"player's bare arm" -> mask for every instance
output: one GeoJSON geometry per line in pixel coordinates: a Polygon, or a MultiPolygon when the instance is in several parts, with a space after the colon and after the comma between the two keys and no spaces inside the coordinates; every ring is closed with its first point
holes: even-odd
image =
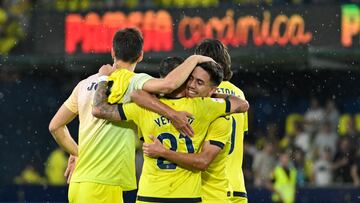
{"type": "MultiPolygon", "coordinates": [[[[138,91],[132,94],[132,98],[139,102],[141,106],[165,116],[166,117],[171,120],[174,125],[178,130],[186,135],[192,136],[194,133],[189,123],[188,124],[188,119],[192,115],[185,112],[179,112],[172,109],[158,100],[148,93],[144,91],[138,91]]],[[[96,92],[94,96],[93,108],[92,113],[95,117],[111,121],[116,122],[122,121],[120,115],[118,111],[118,105],[112,105],[107,102],[107,98],[106,94],[107,88],[107,81],[100,81],[98,85],[96,92]]]]}
{"type": "Polygon", "coordinates": [[[98,82],[98,86],[94,96],[92,113],[95,117],[108,120],[110,121],[117,122],[121,121],[120,115],[118,111],[118,105],[110,105],[107,101],[107,97],[106,93],[107,89],[107,82],[105,81],[100,81],[102,82],[98,82]]]}
{"type": "Polygon", "coordinates": [[[212,58],[200,55],[193,55],[189,57],[185,60],[185,61],[172,71],[164,78],[155,78],[148,81],[144,84],[143,89],[144,90],[151,93],[160,93],[167,94],[172,92],[181,86],[187,79],[198,63],[206,62],[209,61],[213,61],[213,59],[212,58]]]}
{"type": "Polygon", "coordinates": [[[249,103],[245,100],[235,96],[229,95],[228,94],[227,98],[231,105],[230,112],[231,113],[243,113],[247,111],[248,111],[249,107],[249,103]]]}
{"type": "Polygon", "coordinates": [[[55,140],[60,146],[62,148],[67,152],[75,156],[79,155],[78,154],[78,148],[77,144],[72,137],[66,125],[72,121],[77,115],[71,111],[64,105],[62,105],[58,111],[54,116],[51,121],[49,125],[49,130],[55,140]]]}
{"type": "MultiPolygon", "coordinates": [[[[179,112],[172,109],[158,100],[148,93],[144,91],[139,91],[131,94],[131,98],[137,103],[141,106],[157,113],[163,115],[172,121],[173,125],[181,132],[186,135],[192,136],[194,133],[189,123],[188,125],[188,118],[192,116],[185,112],[179,112]]],[[[93,107],[92,113],[95,117],[115,122],[121,121],[120,115],[118,111],[118,105],[112,105],[107,102],[107,97],[106,93],[107,89],[107,81],[100,81],[97,88],[96,92],[94,96],[93,107]]],[[[103,65],[99,70],[99,75],[110,75],[115,69],[112,65],[103,65]]],[[[149,82],[148,80],[145,84],[149,82]]]]}
{"type": "Polygon", "coordinates": [[[222,149],[219,146],[211,145],[209,141],[204,142],[202,149],[200,153],[183,153],[170,150],[165,148],[159,140],[151,136],[153,143],[143,143],[143,150],[144,154],[148,156],[153,158],[162,157],[178,165],[183,168],[190,170],[198,170],[205,171],[216,157],[222,149]]]}
{"type": "MultiPolygon", "coordinates": [[[[111,121],[117,122],[121,121],[120,115],[118,111],[117,105],[110,105],[107,101],[107,97],[106,93],[107,89],[107,82],[106,80],[104,81],[100,81],[98,82],[98,86],[94,96],[93,103],[92,113],[95,117],[108,120],[111,121]]],[[[108,64],[105,64],[107,65],[104,65],[99,69],[99,73],[100,77],[107,76],[109,75],[117,69],[115,67],[108,64]]]]}

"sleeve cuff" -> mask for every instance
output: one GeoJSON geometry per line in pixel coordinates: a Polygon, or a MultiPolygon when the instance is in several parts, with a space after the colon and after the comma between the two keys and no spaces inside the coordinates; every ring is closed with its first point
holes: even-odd
{"type": "Polygon", "coordinates": [[[68,104],[67,100],[66,102],[65,100],[64,105],[65,107],[72,112],[76,114],[78,113],[76,109],[75,111],[75,108],[72,108],[71,104],[68,104]]]}
{"type": "Polygon", "coordinates": [[[226,104],[226,108],[225,113],[230,113],[231,108],[231,104],[229,99],[227,96],[225,100],[226,104]]]}
{"type": "Polygon", "coordinates": [[[121,120],[127,120],[123,107],[123,106],[122,102],[121,104],[118,104],[118,109],[121,120]]]}
{"type": "Polygon", "coordinates": [[[153,77],[149,75],[144,73],[140,73],[139,75],[138,73],[134,81],[135,82],[134,87],[135,90],[142,90],[144,85],[148,80],[153,79],[153,77]]]}
{"type": "Polygon", "coordinates": [[[210,144],[213,145],[217,146],[222,149],[224,149],[225,144],[219,141],[211,140],[210,139],[210,144]]]}

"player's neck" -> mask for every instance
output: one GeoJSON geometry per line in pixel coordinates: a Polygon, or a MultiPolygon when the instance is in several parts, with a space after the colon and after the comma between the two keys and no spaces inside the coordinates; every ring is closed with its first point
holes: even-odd
{"type": "Polygon", "coordinates": [[[137,63],[130,63],[119,60],[116,60],[114,63],[114,64],[117,70],[118,69],[126,69],[132,72],[133,72],[135,68],[137,63]]]}

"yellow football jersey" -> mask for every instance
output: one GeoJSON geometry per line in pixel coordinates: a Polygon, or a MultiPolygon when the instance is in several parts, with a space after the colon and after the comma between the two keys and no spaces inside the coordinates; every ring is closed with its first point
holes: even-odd
{"type": "Polygon", "coordinates": [[[108,84],[110,87],[110,93],[108,97],[108,102],[111,104],[120,103],[123,99],[123,98],[132,78],[135,76],[135,73],[130,71],[126,69],[120,69],[115,71],[109,76],[108,80],[108,84]]]}
{"type": "MultiPolygon", "coordinates": [[[[184,98],[180,99],[162,99],[160,100],[175,110],[185,110],[193,115],[193,118],[188,120],[194,130],[195,134],[192,138],[182,135],[176,130],[167,118],[142,108],[134,104],[124,104],[119,110],[122,119],[132,120],[138,125],[141,130],[145,143],[152,142],[149,136],[152,135],[161,141],[165,147],[171,150],[184,153],[197,153],[202,145],[206,135],[210,123],[218,117],[223,115],[230,110],[230,103],[222,99],[202,98],[184,98]]],[[[138,197],[138,201],[161,202],[169,199],[176,201],[201,202],[201,175],[200,171],[192,171],[184,169],[160,157],[156,159],[144,156],[144,164],[139,184],[138,197]]]]}
{"type": "MultiPolygon", "coordinates": [[[[244,136],[248,130],[248,117],[247,112],[243,113],[237,113],[230,116],[232,123],[231,144],[229,154],[226,166],[226,173],[228,177],[230,188],[229,187],[232,197],[235,192],[236,196],[246,196],[246,191],[243,173],[242,169],[243,155],[243,142],[244,136]]],[[[219,86],[217,92],[219,93],[233,95],[245,99],[244,93],[238,88],[234,85],[227,81],[223,81],[219,86]]]]}
{"type": "MultiPolygon", "coordinates": [[[[124,190],[131,190],[136,189],[135,166],[135,139],[136,125],[132,122],[113,123],[102,119],[98,119],[93,116],[91,112],[93,99],[97,85],[98,75],[96,74],[80,82],[74,90],[70,97],[64,103],[67,108],[73,112],[79,115],[79,138],[78,143],[79,157],[76,166],[70,182],[90,182],[111,185],[118,185],[124,190]]],[[[122,87],[126,87],[130,80],[123,80],[119,81],[122,87]]],[[[125,72],[129,79],[134,74],[129,71],[125,72]]],[[[126,88],[117,92],[125,92],[126,88]]]]}
{"type": "Polygon", "coordinates": [[[210,142],[210,144],[217,145],[222,149],[216,157],[209,166],[206,171],[202,172],[201,176],[202,178],[202,198],[203,202],[220,202],[224,203],[226,202],[230,202],[227,195],[228,191],[228,181],[225,170],[227,159],[228,154],[230,149],[230,137],[232,128],[231,127],[232,123],[231,119],[228,115],[227,117],[221,117],[212,122],[208,130],[207,135],[205,140],[210,142]]]}

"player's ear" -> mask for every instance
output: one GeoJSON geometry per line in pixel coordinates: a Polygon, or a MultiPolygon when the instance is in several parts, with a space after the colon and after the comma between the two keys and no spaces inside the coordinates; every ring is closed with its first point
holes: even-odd
{"type": "Polygon", "coordinates": [[[217,87],[215,86],[211,86],[211,88],[209,92],[209,95],[207,96],[212,97],[210,96],[214,94],[215,92],[216,94],[217,87]]]}
{"type": "Polygon", "coordinates": [[[145,52],[141,51],[141,53],[137,61],[137,63],[141,62],[143,58],[143,53],[145,52]]]}

